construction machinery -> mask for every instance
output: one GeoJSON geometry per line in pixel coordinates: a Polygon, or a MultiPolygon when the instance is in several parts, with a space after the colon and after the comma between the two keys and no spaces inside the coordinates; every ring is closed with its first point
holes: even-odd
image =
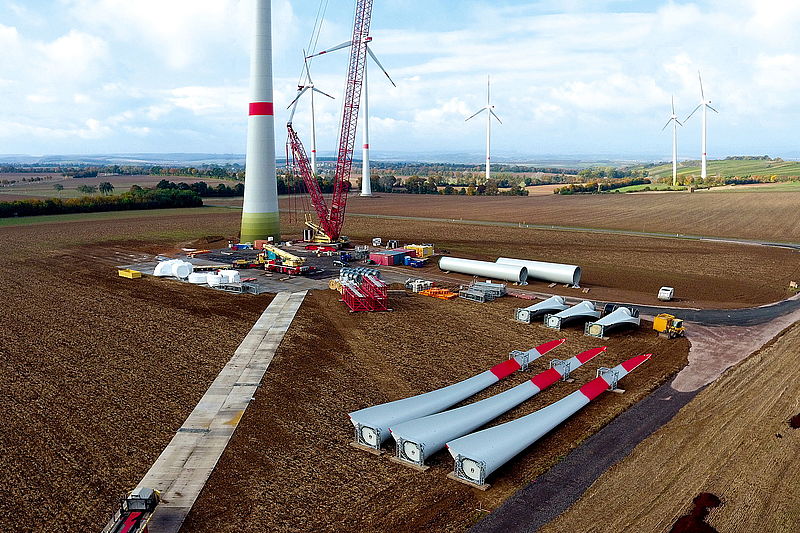
{"type": "Polygon", "coordinates": [[[101,533],[146,533],[148,524],[157,506],[160,502],[160,492],[154,489],[145,487],[138,487],[127,494],[121,501],[118,509],[114,516],[103,529],[101,533]]]}
{"type": "Polygon", "coordinates": [[[661,336],[672,339],[673,338],[685,336],[685,328],[683,324],[683,320],[675,317],[673,314],[663,313],[655,316],[653,323],[653,329],[661,336]]]}
{"type": "Polygon", "coordinates": [[[261,251],[254,260],[246,259],[239,259],[232,262],[233,268],[257,268],[262,267],[266,270],[291,275],[305,275],[318,270],[314,267],[305,265],[305,259],[277,247],[268,243],[264,243],[261,251]]]}
{"type": "Polygon", "coordinates": [[[368,52],[367,43],[371,40],[369,33],[373,0],[356,0],[353,30],[350,45],[350,53],[342,112],[341,127],[338,139],[338,153],[333,180],[333,189],[329,207],[321,190],[319,181],[314,175],[304,147],[290,120],[287,124],[288,138],[287,142],[292,160],[291,166],[302,178],[308,192],[317,217],[317,223],[306,220],[306,225],[314,231],[313,242],[340,242],[348,194],[350,187],[349,179],[351,171],[356,131],[366,60],[368,52]]]}

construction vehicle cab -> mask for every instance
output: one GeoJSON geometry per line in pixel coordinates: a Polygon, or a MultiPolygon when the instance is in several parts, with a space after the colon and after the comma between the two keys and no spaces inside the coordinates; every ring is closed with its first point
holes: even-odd
{"type": "Polygon", "coordinates": [[[160,501],[160,493],[152,488],[142,487],[138,487],[130,492],[122,502],[122,510],[126,512],[136,511],[145,512],[153,512],[160,501]]]}
{"type": "Polygon", "coordinates": [[[663,313],[655,316],[653,323],[653,329],[658,332],[660,336],[664,336],[668,338],[673,338],[680,337],[685,335],[685,328],[683,324],[683,320],[677,318],[673,315],[667,313],[663,313]]]}

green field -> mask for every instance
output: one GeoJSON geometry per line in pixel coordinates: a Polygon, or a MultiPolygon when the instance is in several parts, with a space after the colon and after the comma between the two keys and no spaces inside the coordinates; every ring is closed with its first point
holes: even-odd
{"type": "MultiPolygon", "coordinates": [[[[709,176],[719,175],[723,177],[732,176],[742,177],[747,176],[762,176],[767,177],[771,176],[784,177],[790,176],[800,178],[800,161],[737,160],[709,160],[707,164],[707,172],[709,176]]],[[[678,176],[700,175],[700,161],[695,161],[678,162],[678,176]]],[[[667,163],[647,169],[650,178],[672,177],[672,163],[667,163]]]]}

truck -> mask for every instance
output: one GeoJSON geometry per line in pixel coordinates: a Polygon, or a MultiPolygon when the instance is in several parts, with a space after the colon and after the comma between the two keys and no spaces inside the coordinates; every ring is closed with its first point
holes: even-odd
{"type": "Polygon", "coordinates": [[[101,533],[146,533],[148,523],[161,500],[161,495],[159,491],[148,487],[138,487],[131,491],[121,500],[120,505],[114,516],[104,528],[101,533]]]}
{"type": "Polygon", "coordinates": [[[685,336],[685,328],[683,324],[683,320],[675,317],[673,314],[663,313],[655,316],[653,323],[653,329],[661,336],[672,339],[673,338],[685,336]]]}

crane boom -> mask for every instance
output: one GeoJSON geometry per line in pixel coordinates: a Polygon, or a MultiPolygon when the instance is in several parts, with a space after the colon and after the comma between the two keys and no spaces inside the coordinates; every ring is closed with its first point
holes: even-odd
{"type": "Polygon", "coordinates": [[[291,123],[287,124],[288,136],[295,164],[308,190],[321,227],[331,241],[336,241],[340,236],[344,220],[356,133],[366,59],[373,0],[356,0],[356,4],[348,70],[338,144],[338,153],[334,176],[333,193],[329,210],[316,178],[311,172],[311,168],[305,151],[301,142],[291,123]]]}

